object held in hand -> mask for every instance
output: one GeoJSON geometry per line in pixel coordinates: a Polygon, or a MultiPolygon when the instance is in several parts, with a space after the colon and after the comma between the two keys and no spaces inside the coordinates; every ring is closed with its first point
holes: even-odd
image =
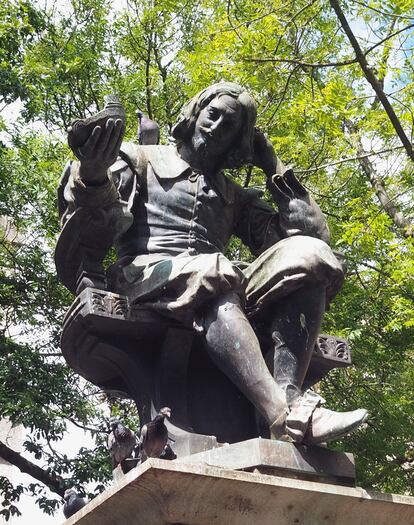
{"type": "Polygon", "coordinates": [[[104,129],[109,118],[115,121],[119,119],[122,121],[122,127],[124,127],[126,118],[124,108],[116,95],[108,95],[104,97],[105,102],[105,106],[103,110],[88,118],[74,121],[68,131],[68,144],[71,149],[74,150],[84,145],[89,138],[93,130],[97,125],[104,129]]]}

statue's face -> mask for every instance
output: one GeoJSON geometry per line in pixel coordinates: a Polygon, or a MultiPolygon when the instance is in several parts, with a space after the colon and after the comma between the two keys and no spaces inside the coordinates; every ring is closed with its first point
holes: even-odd
{"type": "Polygon", "coordinates": [[[192,140],[193,147],[196,152],[205,156],[220,156],[228,151],[240,133],[243,115],[241,106],[235,99],[226,95],[224,95],[212,100],[200,113],[197,119],[192,140]]]}

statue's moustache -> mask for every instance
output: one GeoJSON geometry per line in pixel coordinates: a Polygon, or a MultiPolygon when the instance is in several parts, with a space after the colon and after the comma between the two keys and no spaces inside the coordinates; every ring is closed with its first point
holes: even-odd
{"type": "Polygon", "coordinates": [[[200,149],[202,149],[206,147],[206,141],[205,137],[201,134],[197,134],[197,135],[193,137],[193,146],[196,151],[200,149]]]}

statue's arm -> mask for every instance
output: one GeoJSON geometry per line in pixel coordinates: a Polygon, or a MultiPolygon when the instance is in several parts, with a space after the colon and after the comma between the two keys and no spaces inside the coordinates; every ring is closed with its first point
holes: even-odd
{"type": "Polygon", "coordinates": [[[236,219],[234,233],[251,251],[254,255],[258,256],[268,248],[284,238],[279,227],[279,214],[266,202],[261,197],[263,193],[261,190],[237,188],[236,193],[236,219]]]}
{"type": "MultiPolygon", "coordinates": [[[[69,162],[65,167],[60,186],[60,209],[62,226],[66,223],[77,209],[81,208],[100,209],[105,212],[108,220],[108,226],[114,237],[129,229],[133,219],[129,209],[128,195],[124,195],[111,167],[117,161],[123,134],[121,121],[114,122],[113,119],[109,119],[104,130],[100,126],[96,126],[84,146],[74,149],[74,153],[79,160],[69,162]]],[[[134,173],[130,173],[130,179],[134,177],[134,173]]]]}
{"type": "Polygon", "coordinates": [[[317,204],[309,194],[306,189],[295,176],[292,169],[286,167],[275,154],[273,146],[263,133],[257,130],[254,145],[255,153],[254,164],[262,169],[266,175],[267,179],[266,185],[278,207],[279,213],[278,220],[281,237],[289,237],[295,235],[302,235],[315,237],[323,240],[328,243],[330,238],[329,231],[325,217],[317,204]]]}

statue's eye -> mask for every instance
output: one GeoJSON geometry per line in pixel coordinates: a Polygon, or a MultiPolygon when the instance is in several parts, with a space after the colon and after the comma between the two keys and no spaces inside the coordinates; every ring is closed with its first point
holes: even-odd
{"type": "Polygon", "coordinates": [[[217,109],[213,108],[209,108],[208,113],[208,115],[211,119],[216,120],[218,117],[219,119],[219,113],[217,109]]]}

